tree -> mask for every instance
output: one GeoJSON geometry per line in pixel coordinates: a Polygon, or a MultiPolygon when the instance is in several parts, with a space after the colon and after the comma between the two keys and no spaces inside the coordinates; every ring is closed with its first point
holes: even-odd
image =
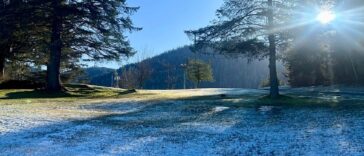
{"type": "Polygon", "coordinates": [[[135,88],[142,89],[143,89],[146,81],[151,77],[153,71],[150,65],[150,60],[148,59],[141,60],[140,58],[140,61],[136,63],[125,66],[120,69],[121,71],[121,75],[120,84],[122,84],[121,88],[137,89],[135,88]]]}
{"type": "Polygon", "coordinates": [[[135,89],[139,87],[138,76],[138,72],[136,68],[134,67],[130,67],[128,68],[122,68],[121,70],[120,83],[119,83],[121,88],[131,89],[135,89]]]}
{"type": "Polygon", "coordinates": [[[60,77],[61,71],[61,63],[69,59],[77,60],[83,58],[88,61],[111,60],[118,60],[122,57],[132,55],[134,52],[125,36],[123,35],[126,30],[132,31],[140,28],[134,27],[129,16],[139,8],[127,6],[126,1],[122,0],[105,1],[103,0],[89,0],[85,1],[73,0],[33,0],[29,2],[32,6],[28,9],[33,13],[31,17],[34,21],[33,25],[38,25],[44,27],[44,34],[49,35],[45,37],[45,45],[49,45],[48,51],[47,70],[47,90],[52,91],[59,91],[62,89],[60,77]]]}
{"type": "Polygon", "coordinates": [[[321,42],[316,38],[310,37],[310,41],[305,41],[305,44],[303,46],[299,46],[293,49],[286,54],[284,59],[286,64],[286,67],[288,71],[287,76],[288,76],[290,85],[293,87],[315,86],[320,85],[328,85],[329,81],[328,62],[329,58],[328,53],[321,49],[319,43],[321,42]]]}
{"type": "Polygon", "coordinates": [[[364,42],[364,38],[362,32],[364,31],[364,27],[360,23],[364,22],[362,6],[364,5],[364,1],[360,0],[349,0],[342,3],[338,0],[332,0],[337,3],[333,3],[333,7],[337,8],[336,10],[341,17],[345,17],[345,20],[337,19],[340,26],[332,28],[326,31],[329,41],[330,64],[331,75],[330,76],[332,84],[357,85],[364,85],[364,61],[363,63],[364,56],[363,52],[364,42]]]}
{"type": "Polygon", "coordinates": [[[176,66],[173,65],[173,64],[166,62],[161,62],[163,67],[165,68],[165,77],[166,75],[164,83],[166,84],[167,89],[174,89],[176,85],[177,81],[176,70],[176,66]]]}
{"type": "MultiPolygon", "coordinates": [[[[339,18],[334,22],[323,25],[321,23],[302,25],[291,30],[292,34],[293,42],[294,43],[290,49],[284,56],[284,60],[287,66],[290,85],[294,87],[340,84],[353,85],[364,84],[364,74],[363,63],[364,56],[362,52],[364,41],[363,35],[357,32],[363,32],[363,27],[357,24],[353,24],[353,20],[356,23],[363,21],[362,14],[362,10],[357,8],[364,5],[364,2],[360,0],[350,0],[345,3],[335,0],[315,1],[305,0],[297,2],[295,11],[299,13],[306,12],[315,12],[314,8],[318,8],[331,10],[335,10],[341,17],[345,17],[345,21],[339,18]]],[[[307,14],[294,15],[293,18],[307,20],[313,16],[305,17],[307,14]]]]}
{"type": "Polygon", "coordinates": [[[152,73],[153,72],[151,67],[149,63],[149,60],[144,60],[140,62],[137,65],[137,70],[138,74],[137,75],[137,79],[139,87],[140,88],[142,89],[143,88],[145,83],[150,77],[152,73]]]}
{"type": "Polygon", "coordinates": [[[14,9],[11,4],[12,4],[10,0],[10,2],[4,1],[6,0],[1,0],[0,3],[0,49],[0,80],[4,79],[5,71],[5,67],[6,59],[8,58],[11,53],[10,51],[11,51],[9,46],[11,45],[10,40],[12,36],[13,32],[13,31],[9,29],[11,28],[15,25],[14,24],[9,18],[5,18],[10,16],[9,11],[10,9],[14,9]]]}
{"type": "Polygon", "coordinates": [[[211,65],[200,60],[189,60],[187,64],[187,76],[189,80],[195,83],[195,88],[198,88],[200,83],[204,81],[212,82],[213,80],[213,75],[211,65]]]}
{"type": "Polygon", "coordinates": [[[30,49],[29,38],[26,34],[27,30],[24,30],[24,24],[26,21],[26,13],[22,12],[27,4],[22,0],[0,0],[0,80],[4,78],[5,72],[5,66],[7,62],[15,60],[18,61],[23,57],[24,52],[30,49]]]}
{"type": "Polygon", "coordinates": [[[120,78],[118,73],[116,69],[112,74],[111,86],[117,88],[121,87],[119,85],[120,78]]]}
{"type": "Polygon", "coordinates": [[[285,42],[278,42],[282,37],[284,40],[285,34],[280,27],[285,25],[285,18],[287,18],[290,12],[289,8],[290,4],[289,1],[277,0],[279,1],[267,0],[225,0],[224,5],[217,12],[217,19],[209,26],[196,30],[195,30],[185,32],[195,40],[195,51],[205,48],[213,48],[225,55],[242,55],[251,59],[269,57],[270,98],[279,98],[279,88],[276,65],[277,55],[277,50],[279,50],[285,46],[285,42]]]}

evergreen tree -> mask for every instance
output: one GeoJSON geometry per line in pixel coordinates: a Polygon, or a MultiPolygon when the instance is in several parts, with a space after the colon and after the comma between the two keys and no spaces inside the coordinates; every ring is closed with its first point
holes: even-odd
{"type": "Polygon", "coordinates": [[[213,75],[211,65],[200,60],[189,60],[187,64],[187,76],[189,80],[195,83],[195,88],[198,88],[200,83],[204,81],[212,82],[213,80],[213,75]]]}
{"type": "Polygon", "coordinates": [[[330,83],[329,65],[328,63],[329,57],[328,52],[323,50],[320,45],[319,39],[317,38],[310,37],[310,41],[301,41],[305,43],[301,46],[297,46],[293,49],[288,52],[285,56],[285,60],[286,66],[288,72],[287,77],[288,75],[290,85],[293,87],[315,86],[320,85],[329,85],[330,83]]]}
{"type": "Polygon", "coordinates": [[[279,94],[277,71],[276,67],[277,53],[277,48],[283,48],[286,43],[277,41],[285,36],[281,28],[286,25],[285,20],[291,12],[290,9],[291,1],[286,1],[280,0],[276,1],[270,0],[225,0],[224,5],[217,12],[218,19],[213,22],[213,25],[193,31],[186,31],[195,41],[195,45],[196,49],[202,49],[207,47],[214,48],[226,55],[243,55],[251,58],[256,58],[269,57],[270,89],[270,98],[278,98],[279,94]]]}
{"type": "Polygon", "coordinates": [[[26,58],[24,54],[29,48],[30,50],[29,37],[30,36],[26,35],[27,31],[26,29],[25,31],[26,13],[23,12],[23,10],[26,5],[26,3],[22,0],[0,0],[0,80],[3,79],[5,72],[5,65],[10,62],[15,60],[16,61],[24,60],[26,58]]]}
{"type": "Polygon", "coordinates": [[[364,37],[362,32],[364,32],[364,28],[362,24],[358,24],[364,22],[364,13],[362,7],[364,5],[364,1],[360,0],[348,0],[342,3],[338,0],[337,4],[339,7],[338,12],[344,14],[341,16],[346,18],[344,19],[346,20],[340,21],[340,27],[332,30],[336,33],[330,36],[331,42],[332,61],[333,83],[337,84],[354,85],[364,85],[364,55],[363,51],[364,43],[364,37]]]}
{"type": "Polygon", "coordinates": [[[129,16],[139,8],[128,7],[125,0],[114,0],[110,1],[100,0],[84,0],[80,1],[76,0],[31,0],[29,10],[33,11],[32,17],[35,21],[31,24],[40,26],[44,28],[42,35],[35,38],[45,38],[40,41],[49,47],[44,47],[44,51],[48,52],[47,59],[47,89],[51,91],[60,91],[62,87],[60,78],[62,63],[66,65],[71,65],[83,58],[88,61],[111,60],[118,60],[122,57],[132,55],[134,52],[124,34],[126,30],[132,31],[140,28],[134,27],[129,16]]]}

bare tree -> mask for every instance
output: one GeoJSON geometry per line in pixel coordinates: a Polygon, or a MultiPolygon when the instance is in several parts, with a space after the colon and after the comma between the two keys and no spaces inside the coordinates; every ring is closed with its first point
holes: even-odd
{"type": "Polygon", "coordinates": [[[166,84],[168,89],[174,89],[176,85],[177,81],[178,80],[176,75],[175,75],[173,71],[175,70],[175,66],[171,65],[173,64],[167,63],[162,62],[162,65],[165,67],[166,71],[165,70],[166,74],[165,82],[166,84]]]}
{"type": "Polygon", "coordinates": [[[121,76],[120,75],[120,80],[119,84],[121,88],[132,89],[138,88],[137,76],[138,74],[136,73],[138,73],[136,69],[137,68],[130,67],[132,68],[125,69],[127,68],[122,69],[121,76]]]}
{"type": "Polygon", "coordinates": [[[129,88],[129,89],[133,88],[143,89],[146,81],[151,77],[153,70],[151,67],[150,63],[150,59],[146,57],[146,49],[145,51],[138,55],[137,58],[137,63],[128,65],[123,68],[120,80],[121,81],[120,83],[122,88],[129,88]]]}
{"type": "Polygon", "coordinates": [[[153,72],[149,62],[148,60],[144,60],[144,61],[138,63],[137,66],[137,79],[138,85],[139,87],[137,88],[143,88],[145,83],[151,76],[152,72],[153,72]]]}

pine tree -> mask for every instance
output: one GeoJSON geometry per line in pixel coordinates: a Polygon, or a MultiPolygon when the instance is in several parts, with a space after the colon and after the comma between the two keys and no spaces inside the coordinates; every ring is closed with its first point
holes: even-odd
{"type": "Polygon", "coordinates": [[[216,50],[225,55],[243,55],[252,59],[256,58],[269,57],[270,81],[270,98],[279,98],[279,93],[277,71],[276,67],[277,53],[277,49],[283,47],[284,42],[277,42],[285,35],[280,27],[285,25],[284,20],[290,12],[289,10],[290,2],[281,0],[276,1],[270,0],[226,0],[223,6],[217,12],[217,20],[215,20],[211,26],[187,32],[195,41],[195,49],[200,50],[207,47],[216,49],[216,50]]]}
{"type": "Polygon", "coordinates": [[[139,8],[128,7],[125,0],[114,0],[110,1],[100,0],[84,0],[80,1],[76,0],[31,0],[29,9],[33,13],[31,18],[34,19],[33,25],[37,25],[43,28],[43,34],[34,38],[44,38],[43,42],[49,47],[44,47],[45,51],[48,52],[47,59],[47,90],[52,91],[60,91],[62,88],[60,78],[62,63],[69,61],[68,63],[73,64],[82,58],[86,58],[87,61],[112,60],[119,60],[121,57],[133,55],[134,51],[130,46],[128,41],[123,34],[126,30],[131,31],[140,29],[134,27],[129,16],[139,8]]]}
{"type": "Polygon", "coordinates": [[[15,59],[16,60],[24,59],[23,55],[27,48],[29,50],[28,38],[25,34],[26,31],[22,29],[24,29],[25,15],[22,10],[26,4],[21,0],[0,0],[0,80],[3,79],[5,72],[5,67],[6,63],[15,59]]]}

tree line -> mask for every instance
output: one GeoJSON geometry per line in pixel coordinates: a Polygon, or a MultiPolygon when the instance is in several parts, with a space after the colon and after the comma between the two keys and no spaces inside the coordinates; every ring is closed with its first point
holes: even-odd
{"type": "MultiPolygon", "coordinates": [[[[194,88],[198,88],[202,82],[211,82],[214,80],[213,71],[210,63],[194,58],[196,59],[189,59],[183,64],[172,64],[164,62],[158,62],[158,64],[161,64],[164,71],[164,78],[157,77],[160,79],[164,79],[164,83],[166,84],[166,89],[175,89],[177,86],[179,80],[178,76],[183,72],[184,89],[186,89],[186,82],[187,80],[194,83],[194,88]],[[177,73],[177,68],[182,69],[177,73]]],[[[130,89],[143,89],[149,79],[150,81],[154,72],[162,72],[160,71],[154,71],[152,62],[151,58],[143,60],[139,62],[120,69],[120,74],[116,70],[114,76],[115,77],[121,76],[119,77],[121,78],[113,79],[113,83],[119,85],[111,85],[114,87],[118,87],[130,89]]]]}
{"type": "MultiPolygon", "coordinates": [[[[157,56],[143,60],[141,59],[136,63],[126,65],[119,69],[118,72],[121,77],[120,86],[124,88],[162,89],[184,89],[184,78],[186,78],[186,88],[194,88],[195,84],[188,77],[181,65],[187,65],[190,60],[200,60],[210,65],[212,70],[214,81],[212,82],[204,81],[198,85],[202,88],[258,88],[261,84],[263,80],[267,79],[268,69],[266,67],[268,62],[266,59],[262,60],[249,60],[243,57],[227,57],[223,55],[215,54],[218,53],[212,50],[205,53],[195,53],[190,50],[192,46],[185,46],[168,51],[157,56]],[[150,71],[142,86],[134,85],[132,84],[141,84],[136,82],[137,78],[133,79],[132,77],[139,77],[140,73],[140,68],[150,69],[150,71]],[[144,65],[139,65],[140,62],[144,65]]],[[[102,83],[103,80],[110,81],[111,75],[105,77],[101,76],[96,78],[91,78],[90,83],[97,85],[103,85],[110,86],[110,83],[106,84],[102,83]]],[[[281,81],[286,82],[286,79],[283,74],[284,72],[284,67],[280,61],[278,67],[278,72],[281,81]]]]}
{"type": "Polygon", "coordinates": [[[46,72],[44,77],[46,82],[46,89],[49,91],[62,91],[61,78],[61,73],[80,67],[84,61],[116,60],[133,55],[135,52],[124,35],[126,31],[133,32],[141,29],[134,26],[130,17],[139,8],[128,6],[125,0],[113,0],[111,1],[99,0],[0,0],[0,79],[4,78],[5,72],[11,72],[4,66],[10,66],[17,63],[22,65],[40,69],[46,68],[46,72]]]}

